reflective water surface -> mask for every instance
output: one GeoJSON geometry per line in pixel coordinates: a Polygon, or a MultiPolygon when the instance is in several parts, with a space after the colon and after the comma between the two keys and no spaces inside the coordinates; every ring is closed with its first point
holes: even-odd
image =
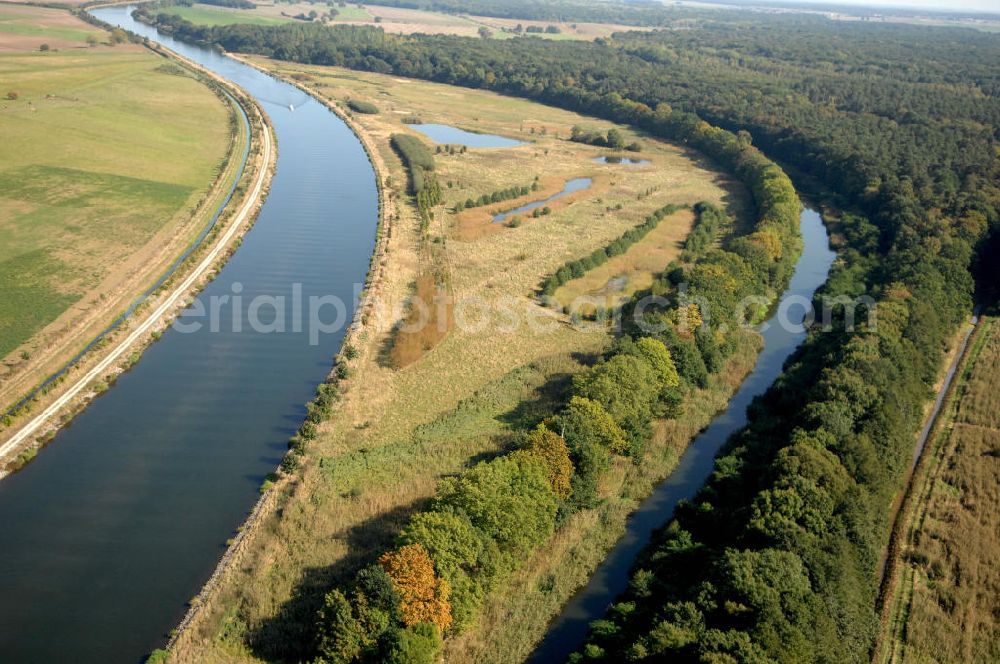
{"type": "Polygon", "coordinates": [[[804,246],[789,286],[781,298],[784,303],[766,323],[763,333],[764,346],[753,369],[729,403],[726,410],[714,418],[709,427],[692,441],[672,474],[664,480],[628,519],[625,533],[584,587],[572,598],[555,620],[529,660],[533,664],[561,662],[581,646],[591,622],[603,617],[610,604],[626,590],[633,561],[649,542],[652,532],[668,522],[678,501],[693,497],[711,474],[715,455],[730,436],[747,423],[746,409],[755,397],[764,393],[780,374],[785,361],[805,339],[805,332],[799,329],[806,313],[801,303],[808,303],[814,293],[826,280],[835,255],[829,248],[827,232],[817,212],[807,209],[802,212],[800,224],[804,246]],[[776,325],[778,315],[794,326],[776,325]]]}
{"type": "Polygon", "coordinates": [[[531,202],[499,214],[495,215],[492,220],[495,224],[514,216],[530,212],[551,202],[561,198],[571,193],[589,188],[592,183],[592,178],[575,178],[566,182],[564,188],[559,192],[544,199],[531,202]]]}
{"type": "MultiPolygon", "coordinates": [[[[278,167],[266,203],[245,241],[201,299],[230,295],[219,330],[183,334],[171,329],[145,353],[138,365],[75,419],[25,469],[0,483],[0,663],[135,662],[163,643],[213,569],[224,548],[256,499],[262,479],[279,464],[287,440],[304,418],[304,405],[328,372],[342,337],[342,330],[309,343],[307,332],[255,333],[246,323],[246,304],[257,295],[292,295],[293,284],[301,284],[301,297],[336,295],[349,305],[343,315],[348,322],[373,249],[378,210],[374,173],[358,140],[338,118],[302,92],[210,50],[180,43],[130,19],[131,6],[92,10],[97,17],[159,41],[243,87],[259,100],[273,122],[278,142],[278,167]],[[241,329],[231,324],[235,308],[241,329]]],[[[336,317],[332,309],[324,312],[326,322],[336,317]]]]}
{"type": "Polygon", "coordinates": [[[471,148],[501,148],[514,147],[527,144],[525,142],[497,135],[471,132],[449,125],[439,124],[413,124],[409,126],[426,136],[436,143],[445,144],[464,145],[471,148]]]}
{"type": "Polygon", "coordinates": [[[651,163],[647,159],[627,157],[617,156],[603,156],[592,159],[596,162],[611,165],[645,165],[651,163]]]}

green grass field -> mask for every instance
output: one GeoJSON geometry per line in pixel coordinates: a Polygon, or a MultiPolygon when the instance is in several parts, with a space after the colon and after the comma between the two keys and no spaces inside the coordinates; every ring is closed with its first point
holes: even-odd
{"type": "Polygon", "coordinates": [[[354,4],[350,4],[344,7],[337,6],[338,13],[335,20],[340,21],[370,21],[373,17],[366,8],[354,4]]]}
{"type": "Polygon", "coordinates": [[[133,281],[152,278],[145,272],[169,259],[163,252],[192,234],[190,210],[203,198],[228,153],[231,133],[228,109],[213,92],[178,67],[136,46],[86,48],[83,43],[42,54],[24,42],[25,25],[45,23],[51,13],[53,33],[45,29],[38,38],[58,37],[82,42],[91,34],[102,40],[105,34],[60,11],[17,8],[18,21],[0,19],[0,47],[15,51],[0,58],[0,237],[0,357],[35,350],[26,342],[72,307],[76,313],[98,305],[104,297],[141,286],[133,281]],[[32,11],[42,12],[39,17],[23,16],[32,11]]]}
{"type": "Polygon", "coordinates": [[[12,35],[35,37],[42,43],[53,38],[72,41],[85,42],[87,36],[95,32],[89,27],[82,23],[80,27],[73,27],[54,25],[37,15],[24,12],[21,8],[11,9],[0,6],[0,33],[12,35]]]}
{"type": "MultiPolygon", "coordinates": [[[[258,25],[276,25],[303,21],[292,17],[301,14],[308,15],[311,10],[323,16],[329,10],[325,5],[302,3],[296,4],[262,4],[253,9],[246,10],[199,4],[191,6],[175,6],[163,8],[159,11],[176,15],[197,25],[216,26],[239,24],[258,25]]],[[[374,17],[364,8],[353,4],[345,7],[336,7],[337,15],[333,20],[343,22],[370,22],[374,17]]]]}
{"type": "Polygon", "coordinates": [[[162,12],[177,15],[197,25],[216,26],[239,24],[260,25],[278,25],[296,21],[295,18],[265,15],[252,10],[229,9],[198,4],[193,6],[176,6],[161,8],[162,12]]]}
{"type": "MultiPolygon", "coordinates": [[[[517,24],[534,25],[544,29],[551,23],[538,21],[522,21],[475,16],[462,16],[438,12],[373,5],[367,6],[350,3],[343,7],[336,6],[337,15],[330,20],[327,5],[302,2],[286,4],[261,2],[253,9],[246,10],[205,5],[163,7],[157,10],[179,16],[197,25],[216,26],[237,24],[270,25],[301,21],[292,17],[314,11],[318,14],[317,20],[332,24],[344,22],[367,23],[380,27],[388,33],[410,34],[414,33],[447,34],[476,37],[481,26],[489,29],[493,39],[509,39],[519,37],[512,31],[517,24]]],[[[556,40],[592,39],[607,36],[626,27],[609,24],[585,24],[550,22],[560,28],[560,33],[528,33],[528,37],[556,40]]]]}

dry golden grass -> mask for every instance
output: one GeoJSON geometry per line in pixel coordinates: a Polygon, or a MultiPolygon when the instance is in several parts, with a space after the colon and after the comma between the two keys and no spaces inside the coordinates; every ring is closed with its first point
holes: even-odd
{"type": "MultiPolygon", "coordinates": [[[[447,204],[439,208],[424,241],[412,205],[396,205],[386,262],[378,267],[379,323],[361,338],[347,393],[332,419],[323,424],[299,477],[285,486],[280,509],[250,541],[249,554],[224,578],[220,592],[177,646],[175,661],[250,661],[279,654],[247,646],[253,641],[273,643],[312,620],[311,610],[321,592],[388,547],[409,514],[434,492],[438,479],[503,448],[510,434],[546,406],[523,406],[548,399],[585,358],[601,351],[610,339],[605,328],[572,326],[567,318],[541,306],[532,295],[542,277],[563,263],[606,244],[666,203],[732,202],[735,214],[744,199],[740,189],[679,149],[638,135],[652,164],[640,167],[606,166],[591,161],[603,151],[564,140],[574,123],[605,130],[613,125],[556,109],[488,93],[333,68],[309,67],[254,58],[255,63],[300,81],[332,100],[363,99],[377,104],[380,114],[354,116],[387,165],[387,195],[393,203],[405,203],[406,174],[388,144],[389,135],[410,130],[400,119],[415,113],[426,122],[439,122],[532,141],[523,147],[437,156],[437,173],[447,204]],[[455,202],[511,186],[529,184],[535,176],[557,190],[568,178],[597,177],[598,187],[554,206],[551,215],[461,241],[455,215],[447,211],[455,202]],[[429,269],[444,275],[455,303],[453,332],[416,362],[396,372],[385,361],[392,331],[417,276],[429,269]],[[516,315],[522,324],[510,325],[510,315],[516,315]]],[[[698,412],[665,426],[661,444],[651,446],[652,462],[644,480],[623,467],[608,481],[610,493],[624,486],[645,487],[671,463],[675,452],[726,398],[725,386],[695,401],[698,412]]],[[[637,492],[596,522],[588,515],[559,537],[574,547],[593,534],[593,549],[581,567],[565,566],[567,588],[578,582],[604,549],[596,542],[611,542],[637,492]]],[[[539,605],[551,615],[556,604],[539,605]]],[[[742,363],[754,355],[744,348],[742,363]]],[[[482,624],[494,624],[489,613],[482,624]]]]}
{"type": "Polygon", "coordinates": [[[621,255],[613,257],[604,264],[590,271],[582,277],[571,281],[557,289],[554,295],[555,301],[563,308],[569,307],[582,314],[589,313],[596,305],[609,310],[625,301],[636,292],[650,287],[656,275],[663,271],[666,266],[682,252],[685,239],[690,231],[694,221],[694,213],[689,209],[678,211],[662,220],[655,229],[621,255]],[[578,306],[573,305],[585,300],[585,304],[578,306]]]}
{"type": "Polygon", "coordinates": [[[1000,327],[994,319],[986,319],[981,349],[957,395],[958,401],[953,420],[943,429],[942,456],[937,473],[932,472],[925,502],[918,507],[912,542],[904,554],[904,567],[899,591],[908,602],[903,641],[892,648],[892,660],[917,663],[1000,662],[1000,566],[996,565],[1000,550],[1000,363],[1000,327]]]}

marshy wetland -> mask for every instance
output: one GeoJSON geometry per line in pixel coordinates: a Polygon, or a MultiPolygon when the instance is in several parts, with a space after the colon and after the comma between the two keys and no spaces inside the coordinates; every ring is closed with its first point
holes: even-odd
{"type": "MultiPolygon", "coordinates": [[[[518,412],[548,398],[550,387],[583,369],[611,340],[606,328],[575,325],[537,299],[539,282],[562,263],[605,245],[669,202],[688,206],[706,200],[727,209],[737,221],[747,213],[745,190],[695,154],[620,128],[643,145],[641,157],[651,162],[622,173],[619,166],[592,161],[608,151],[568,140],[574,124],[606,131],[616,125],[530,102],[449,86],[328,67],[311,67],[253,57],[249,61],[303,86],[348,112],[347,99],[372,104],[377,112],[351,114],[384,163],[385,193],[391,228],[385,259],[376,269],[375,299],[385,304],[377,332],[353,349],[351,386],[330,420],[321,425],[300,481],[282,490],[287,507],[253,539],[246,563],[226,576],[217,596],[177,644],[178,657],[193,659],[305,656],[298,652],[252,650],[258,635],[285,628],[322,599],[316,592],[345,577],[391,545],[406,514],[433,492],[439,478],[502,450],[518,424],[518,412]],[[414,296],[414,284],[426,284],[429,274],[455,305],[453,327],[419,358],[398,370],[390,362],[400,305],[414,296]],[[424,230],[407,192],[408,175],[388,139],[402,132],[422,139],[434,155],[434,174],[443,200],[424,230]],[[459,143],[434,144],[412,127],[414,119],[522,141],[518,147],[460,149],[459,143]],[[550,202],[546,216],[521,215],[522,224],[493,223],[494,214],[553,196],[579,178],[591,185],[550,202]],[[526,195],[457,211],[466,201],[517,188],[526,195]],[[497,328],[505,307],[513,307],[524,326],[497,328]]],[[[606,486],[610,496],[627,484],[643,486],[664,475],[676,460],[675,454],[724,402],[753,362],[757,342],[747,334],[724,376],[707,388],[684,420],[661,429],[654,447],[658,461],[637,472],[626,462],[615,468],[606,486]]],[[[600,518],[594,513],[577,517],[551,549],[549,563],[539,568],[532,562],[530,574],[559,574],[559,591],[538,607],[552,616],[575,582],[594,566],[619,531],[632,501],[613,501],[600,518]],[[569,554],[578,545],[587,549],[583,555],[569,554]]],[[[448,661],[472,661],[500,647],[493,616],[516,599],[502,592],[488,599],[489,610],[481,625],[450,643],[448,661]]],[[[674,239],[652,238],[678,252],[690,220],[681,214],[661,222],[674,239]]]]}

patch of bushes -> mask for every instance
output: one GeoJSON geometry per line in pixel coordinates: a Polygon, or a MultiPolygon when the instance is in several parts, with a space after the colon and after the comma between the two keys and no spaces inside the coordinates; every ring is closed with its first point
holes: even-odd
{"type": "Polygon", "coordinates": [[[435,166],[433,153],[427,145],[412,135],[404,134],[392,134],[390,141],[391,145],[400,156],[408,170],[410,177],[410,190],[416,197],[417,206],[421,221],[421,230],[425,235],[433,218],[432,208],[442,201],[442,191],[434,173],[435,166]]]}
{"type": "Polygon", "coordinates": [[[704,254],[715,241],[720,227],[726,220],[726,214],[708,202],[700,202],[694,205],[695,220],[691,231],[685,241],[684,250],[681,256],[683,261],[692,262],[704,254]]]}
{"type": "Polygon", "coordinates": [[[393,134],[390,139],[390,143],[403,160],[406,166],[410,169],[418,168],[428,171],[433,171],[435,167],[433,154],[428,146],[416,137],[409,134],[393,134]]]}
{"type": "Polygon", "coordinates": [[[643,148],[638,142],[626,143],[621,131],[616,128],[609,129],[606,134],[598,132],[584,130],[578,126],[572,126],[570,140],[572,141],[600,147],[606,147],[615,150],[627,150],[633,152],[640,152],[643,148]]]}
{"type": "Polygon", "coordinates": [[[516,186],[501,190],[495,191],[489,194],[484,194],[475,199],[469,198],[465,201],[456,203],[455,208],[455,212],[460,212],[466,209],[471,208],[480,207],[518,198],[525,196],[539,188],[537,176],[535,180],[531,185],[520,186],[516,186]]]}
{"type": "Polygon", "coordinates": [[[367,101],[350,98],[346,100],[347,106],[354,112],[365,114],[378,114],[380,109],[374,104],[367,101]]]}
{"type": "Polygon", "coordinates": [[[198,0],[199,3],[204,4],[229,8],[240,9],[253,9],[257,6],[248,0],[198,0]]]}
{"type": "Polygon", "coordinates": [[[378,566],[362,569],[347,596],[339,588],[331,591],[317,617],[320,653],[328,662],[386,661],[392,648],[418,648],[428,662],[440,646],[439,634],[461,631],[475,620],[485,596],[519,568],[532,552],[551,539],[562,516],[593,504],[601,473],[609,467],[611,454],[639,455],[653,419],[670,414],[681,381],[665,346],[654,338],[642,337],[621,339],[601,362],[576,377],[569,402],[562,410],[523,435],[523,442],[516,450],[492,460],[479,463],[459,475],[443,479],[428,509],[414,515],[403,529],[396,548],[380,556],[378,566]],[[389,587],[382,581],[373,592],[373,579],[389,576],[389,587]]]}

